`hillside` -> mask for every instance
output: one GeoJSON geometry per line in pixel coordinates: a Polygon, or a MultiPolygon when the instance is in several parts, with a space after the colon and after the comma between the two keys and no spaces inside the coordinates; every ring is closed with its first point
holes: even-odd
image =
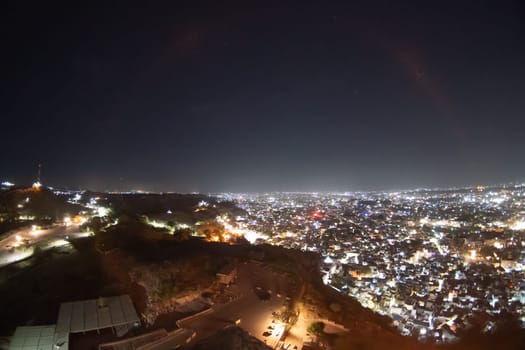
{"type": "Polygon", "coordinates": [[[6,230],[14,228],[25,222],[33,220],[50,223],[57,219],[61,220],[66,215],[76,215],[82,210],[81,206],[69,203],[65,195],[57,195],[50,190],[45,188],[39,190],[35,190],[31,188],[15,188],[0,192],[0,233],[5,232],[6,230]]]}

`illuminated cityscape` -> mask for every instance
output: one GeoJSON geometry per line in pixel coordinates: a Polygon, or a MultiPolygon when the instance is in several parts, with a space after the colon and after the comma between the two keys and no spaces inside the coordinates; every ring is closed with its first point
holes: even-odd
{"type": "Polygon", "coordinates": [[[422,339],[429,338],[444,342],[454,340],[457,331],[483,319],[484,332],[491,332],[503,314],[510,314],[520,319],[525,327],[525,277],[523,269],[525,262],[525,184],[494,187],[478,187],[462,189],[390,192],[330,194],[314,193],[275,193],[256,195],[219,195],[224,199],[233,200],[246,210],[246,215],[224,223],[232,232],[245,233],[247,238],[254,243],[267,243],[300,250],[317,252],[324,257],[322,269],[324,282],[341,292],[353,296],[364,306],[392,318],[394,323],[404,335],[415,335],[422,339]]]}
{"type": "MultiPolygon", "coordinates": [[[[194,239],[225,244],[257,247],[272,246],[317,254],[320,258],[315,266],[322,282],[340,294],[354,298],[365,308],[389,318],[391,325],[403,336],[416,338],[423,343],[447,344],[459,341],[464,333],[475,327],[485,334],[497,333],[512,319],[525,329],[525,184],[446,189],[423,189],[393,192],[319,193],[272,193],[256,194],[222,193],[204,197],[194,197],[190,212],[203,219],[181,220],[181,215],[170,209],[137,216],[141,226],[152,228],[158,237],[179,241],[194,239]]],[[[5,193],[18,193],[15,221],[31,224],[9,233],[1,241],[0,266],[21,264],[44,251],[57,249],[64,254],[76,254],[76,241],[104,236],[129,222],[119,206],[148,201],[154,204],[173,195],[137,192],[96,193],[37,187],[18,191],[13,183],[3,182],[5,193]],[[56,217],[54,222],[42,225],[43,216],[35,216],[34,202],[47,193],[63,200],[69,213],[56,217]]],[[[232,261],[218,272],[217,286],[206,289],[221,306],[216,312],[233,319],[244,319],[244,329],[255,331],[259,338],[279,349],[289,343],[299,347],[317,343],[315,339],[306,335],[308,325],[317,319],[314,311],[318,306],[294,305],[285,321],[276,317],[288,303],[281,304],[283,289],[299,301],[303,297],[296,284],[289,285],[284,276],[265,277],[283,279],[266,291],[259,286],[267,284],[261,278],[269,273],[256,261],[245,267],[232,261]],[[270,304],[261,304],[259,318],[242,313],[246,303],[256,303],[257,298],[273,300],[270,304]],[[259,269],[255,290],[252,273],[259,269]],[[273,329],[273,333],[263,330],[266,323],[273,329]],[[271,298],[272,289],[277,291],[278,298],[271,298]]],[[[200,299],[198,290],[190,289],[189,295],[177,297],[178,302],[166,304],[166,299],[157,297],[155,277],[147,277],[149,267],[139,265],[130,272],[130,277],[142,286],[151,299],[141,317],[147,327],[155,326],[157,318],[170,310],[207,310],[213,303],[208,299],[200,299]]],[[[209,317],[196,321],[184,321],[175,338],[178,342],[195,337],[189,330],[199,333],[197,340],[211,333],[200,328],[209,317]]],[[[97,242],[103,254],[113,254],[114,249],[97,242]]],[[[167,274],[171,268],[163,267],[155,273],[167,274]]],[[[334,324],[339,331],[349,332],[343,325],[334,324]]],[[[10,220],[7,212],[2,214],[2,221],[10,220]]],[[[67,335],[57,333],[56,337],[67,339],[67,335]]]]}

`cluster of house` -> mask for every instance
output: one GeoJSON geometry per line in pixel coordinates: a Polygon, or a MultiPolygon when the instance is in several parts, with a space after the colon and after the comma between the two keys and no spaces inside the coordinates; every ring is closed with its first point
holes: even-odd
{"type": "Polygon", "coordinates": [[[324,259],[322,270],[325,283],[356,298],[363,305],[391,317],[402,333],[445,342],[453,340],[461,329],[469,328],[477,316],[483,315],[485,331],[492,331],[497,324],[496,320],[504,313],[520,320],[525,326],[525,276],[523,266],[525,262],[525,185],[511,187],[458,189],[441,191],[415,191],[402,193],[316,194],[282,194],[244,195],[233,198],[248,214],[237,220],[237,226],[267,234],[264,242],[282,246],[321,253],[324,259]]]}

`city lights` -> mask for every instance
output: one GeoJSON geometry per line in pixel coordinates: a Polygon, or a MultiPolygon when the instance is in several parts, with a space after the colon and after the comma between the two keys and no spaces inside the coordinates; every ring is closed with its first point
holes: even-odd
{"type": "Polygon", "coordinates": [[[423,338],[434,338],[438,341],[452,341],[460,327],[468,322],[474,311],[470,306],[474,301],[480,305],[474,308],[476,312],[486,312],[488,316],[500,314],[494,308],[512,308],[515,313],[523,312],[511,300],[521,300],[520,281],[525,280],[522,262],[525,258],[525,224],[522,206],[525,196],[525,186],[517,185],[511,188],[479,187],[457,192],[433,190],[387,193],[325,193],[282,193],[229,195],[249,215],[228,221],[222,220],[228,231],[242,234],[252,242],[268,243],[296,249],[317,252],[323,256],[320,268],[323,281],[337,289],[354,297],[364,306],[396,319],[396,325],[402,334],[411,334],[423,338]],[[485,295],[487,289],[481,287],[484,274],[489,274],[496,282],[510,286],[507,299],[498,295],[498,302],[494,302],[492,295],[485,295]],[[447,315],[454,311],[456,315],[452,319],[447,315]],[[435,327],[439,324],[447,324],[447,328],[435,327]],[[273,232],[270,236],[261,232],[273,232]],[[509,221],[508,217],[519,218],[509,221]]]}

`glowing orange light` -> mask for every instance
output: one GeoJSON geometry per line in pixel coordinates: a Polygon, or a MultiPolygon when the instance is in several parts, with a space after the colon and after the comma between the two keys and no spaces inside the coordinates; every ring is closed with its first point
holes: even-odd
{"type": "Polygon", "coordinates": [[[323,213],[319,211],[317,211],[313,213],[312,216],[314,218],[321,218],[323,217],[323,213]]]}

